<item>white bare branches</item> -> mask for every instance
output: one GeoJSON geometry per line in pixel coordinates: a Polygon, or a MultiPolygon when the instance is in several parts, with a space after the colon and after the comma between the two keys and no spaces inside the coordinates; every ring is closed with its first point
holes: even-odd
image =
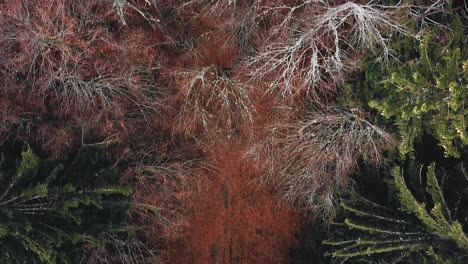
{"type": "Polygon", "coordinates": [[[152,28],[160,27],[159,22],[160,24],[160,19],[155,17],[145,10],[145,7],[149,6],[153,6],[158,12],[158,6],[156,1],[144,0],[144,7],[141,7],[136,1],[132,0],[107,0],[112,3],[112,7],[114,11],[119,17],[123,25],[127,27],[127,22],[126,17],[128,14],[128,10],[132,10],[139,14],[139,15],[145,19],[152,28]]]}
{"type": "Polygon", "coordinates": [[[275,25],[266,39],[268,43],[262,48],[259,53],[250,60],[249,65],[253,67],[252,80],[268,80],[270,92],[279,91],[284,98],[302,91],[315,95],[317,94],[316,89],[327,80],[332,80],[336,83],[340,83],[347,68],[347,61],[354,55],[359,52],[372,50],[377,44],[381,49],[384,57],[388,56],[390,51],[387,45],[387,35],[396,32],[403,34],[409,34],[405,29],[403,24],[398,21],[395,8],[387,8],[382,6],[370,4],[365,5],[349,2],[336,6],[325,6],[318,5],[312,1],[306,1],[296,7],[273,7],[263,12],[268,13],[274,8],[287,9],[280,22],[275,25]],[[313,16],[310,5],[314,4],[317,14],[313,16]],[[289,32],[287,36],[280,36],[284,32],[289,32]]]}
{"type": "Polygon", "coordinates": [[[347,186],[349,176],[356,172],[358,159],[376,166],[382,162],[381,151],[395,145],[391,135],[362,118],[362,114],[356,110],[347,112],[338,109],[334,109],[327,113],[314,113],[304,119],[291,124],[275,126],[270,131],[270,139],[262,144],[261,151],[266,160],[267,171],[266,180],[278,185],[284,198],[288,203],[308,208],[316,208],[325,216],[334,216],[334,200],[337,192],[347,186]]]}
{"type": "Polygon", "coordinates": [[[11,10],[7,13],[1,13],[0,20],[3,24],[0,28],[0,44],[3,48],[0,52],[1,63],[9,79],[17,79],[21,81],[17,93],[28,91],[28,95],[38,99],[49,100],[60,103],[61,112],[88,109],[97,106],[108,108],[114,105],[116,97],[124,98],[140,109],[155,110],[158,100],[150,98],[154,88],[154,83],[148,78],[155,68],[141,70],[141,66],[113,67],[96,63],[96,46],[111,42],[108,38],[104,28],[94,23],[94,26],[87,25],[86,19],[94,14],[89,14],[93,1],[76,1],[72,3],[63,0],[43,1],[29,1],[11,0],[11,10]]]}
{"type": "Polygon", "coordinates": [[[45,3],[42,8],[37,8],[39,4],[17,1],[11,4],[14,8],[6,14],[2,15],[3,24],[0,30],[0,43],[4,48],[3,52],[7,52],[15,48],[20,49],[16,56],[9,58],[4,65],[7,67],[15,67],[17,71],[21,71],[34,81],[45,78],[44,82],[50,81],[51,75],[63,68],[72,60],[77,58],[73,52],[69,44],[70,37],[77,33],[72,31],[71,27],[66,25],[66,7],[58,1],[52,1],[45,3]],[[46,9],[51,11],[48,13],[45,12],[46,9]]]}
{"type": "Polygon", "coordinates": [[[156,99],[158,91],[148,76],[156,69],[147,69],[143,70],[134,68],[133,68],[119,74],[99,74],[96,78],[86,79],[81,78],[79,74],[72,72],[67,72],[61,73],[54,78],[54,82],[47,88],[54,92],[60,101],[60,105],[66,110],[72,106],[71,108],[86,109],[92,107],[100,106],[104,108],[115,108],[116,98],[129,101],[131,105],[137,107],[145,116],[145,113],[156,113],[161,108],[162,104],[160,99],[156,99]]]}
{"type": "Polygon", "coordinates": [[[189,0],[179,6],[179,9],[184,10],[188,9],[193,10],[199,9],[198,13],[203,13],[209,16],[218,16],[225,15],[226,12],[233,13],[233,10],[235,10],[238,4],[239,0],[189,0]]]}
{"type": "Polygon", "coordinates": [[[232,78],[225,72],[217,66],[211,66],[196,70],[179,72],[176,77],[179,77],[181,82],[180,97],[182,104],[176,123],[176,129],[184,132],[186,136],[193,135],[194,132],[201,131],[215,133],[220,128],[234,129],[243,122],[252,122],[252,117],[253,107],[246,87],[232,78]]]}

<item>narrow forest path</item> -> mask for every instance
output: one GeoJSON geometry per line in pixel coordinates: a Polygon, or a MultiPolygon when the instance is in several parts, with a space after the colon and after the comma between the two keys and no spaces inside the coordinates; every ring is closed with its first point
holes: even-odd
{"type": "Polygon", "coordinates": [[[207,188],[194,203],[195,212],[188,220],[190,226],[182,240],[170,242],[164,255],[166,255],[168,263],[227,263],[288,263],[288,248],[295,245],[295,237],[300,227],[301,217],[299,213],[279,204],[277,197],[267,190],[266,186],[257,184],[258,173],[252,163],[242,158],[244,147],[232,142],[227,146],[214,146],[210,157],[213,163],[218,169],[218,175],[214,174],[209,176],[207,188]]]}

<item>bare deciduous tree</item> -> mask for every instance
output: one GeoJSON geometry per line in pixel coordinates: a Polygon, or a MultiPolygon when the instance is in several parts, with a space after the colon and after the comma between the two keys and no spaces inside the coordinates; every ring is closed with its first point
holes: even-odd
{"type": "Polygon", "coordinates": [[[269,132],[268,139],[252,150],[250,154],[256,154],[264,158],[259,160],[264,164],[266,171],[265,180],[279,186],[284,199],[291,204],[307,208],[315,208],[325,216],[334,216],[336,194],[348,185],[348,177],[356,172],[359,159],[370,164],[377,165],[382,162],[382,151],[394,145],[394,140],[392,136],[380,128],[375,126],[363,118],[362,113],[356,110],[349,112],[338,109],[333,109],[326,112],[313,113],[303,119],[290,124],[282,124],[272,127],[269,132]]]}
{"type": "Polygon", "coordinates": [[[180,90],[180,97],[182,105],[176,122],[176,129],[184,132],[187,137],[201,129],[205,132],[216,133],[219,128],[235,129],[241,122],[251,122],[253,109],[247,88],[242,84],[231,77],[224,71],[217,66],[211,66],[202,68],[198,70],[190,70],[181,71],[176,74],[182,83],[180,90]]]}
{"type": "Polygon", "coordinates": [[[387,34],[396,33],[409,34],[402,22],[398,20],[397,8],[371,4],[363,5],[351,2],[335,6],[316,3],[319,1],[301,1],[299,5],[291,6],[281,5],[263,7],[263,15],[275,14],[280,17],[267,35],[265,44],[256,55],[251,58],[248,64],[253,68],[252,80],[263,80],[269,83],[269,92],[278,91],[284,98],[303,91],[319,100],[319,95],[317,91],[325,81],[332,80],[336,83],[340,83],[347,68],[348,60],[354,55],[362,51],[368,51],[377,45],[382,49],[383,57],[387,57],[390,52],[387,42],[387,34]]]}
{"type": "Polygon", "coordinates": [[[54,93],[58,98],[65,111],[69,108],[87,109],[85,108],[100,106],[106,108],[111,108],[115,106],[115,98],[120,97],[124,100],[128,100],[130,104],[138,108],[145,119],[147,114],[158,112],[163,104],[158,96],[159,91],[153,80],[149,77],[156,68],[143,70],[134,68],[131,68],[123,72],[119,73],[99,74],[97,77],[88,79],[80,78],[79,74],[71,72],[69,73],[64,72],[57,76],[54,82],[48,89],[54,93]]]}
{"type": "Polygon", "coordinates": [[[132,220],[145,228],[145,233],[151,241],[151,236],[157,236],[164,240],[171,240],[179,238],[183,233],[182,231],[188,226],[187,220],[187,216],[191,209],[192,204],[191,199],[203,189],[206,183],[206,180],[201,172],[214,171],[215,170],[200,160],[177,160],[177,157],[172,160],[162,160],[151,163],[144,161],[141,162],[127,172],[128,180],[131,184],[134,190],[131,200],[130,216],[132,220]]]}
{"type": "Polygon", "coordinates": [[[60,103],[61,111],[74,111],[99,106],[106,108],[113,106],[115,97],[123,97],[130,101],[140,108],[155,110],[159,101],[151,97],[155,90],[149,77],[154,68],[142,70],[136,66],[128,66],[125,71],[118,67],[96,66],[95,46],[112,43],[102,26],[96,26],[98,20],[88,24],[89,20],[93,15],[89,9],[98,2],[92,1],[81,1],[67,2],[62,0],[44,1],[32,1],[10,0],[9,6],[11,10],[0,14],[0,20],[3,24],[0,30],[0,44],[3,48],[0,52],[1,64],[5,72],[10,73],[4,77],[21,81],[17,92],[36,98],[47,98],[60,103]]]}
{"type": "MultiPolygon", "coordinates": [[[[106,0],[112,4],[112,8],[118,15],[120,19],[122,24],[126,26],[127,24],[126,16],[127,16],[128,9],[136,12],[148,22],[150,26],[154,28],[157,27],[160,20],[156,18],[146,11],[144,7],[141,7],[137,1],[131,0],[106,0]]],[[[160,10],[158,8],[157,2],[148,0],[145,0],[144,2],[146,6],[151,6],[153,3],[156,10],[160,10]]]]}

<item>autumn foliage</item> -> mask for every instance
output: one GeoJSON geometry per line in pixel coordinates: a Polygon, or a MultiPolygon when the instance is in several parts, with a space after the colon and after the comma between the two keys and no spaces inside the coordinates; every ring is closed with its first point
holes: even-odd
{"type": "Polygon", "coordinates": [[[135,240],[126,244],[116,237],[108,237],[108,242],[116,246],[107,250],[88,246],[88,261],[140,263],[166,260],[172,263],[200,263],[236,261],[240,263],[278,263],[287,261],[288,247],[293,246],[304,215],[311,211],[316,215],[333,217],[338,193],[349,186],[349,177],[358,170],[360,161],[373,166],[382,165],[383,152],[396,146],[394,137],[370,121],[371,114],[361,109],[338,108],[336,98],[349,73],[357,67],[366,53],[381,54],[384,61],[393,55],[387,40],[394,35],[417,37],[406,25],[407,21],[400,11],[406,6],[389,6],[361,1],[327,1],[169,0],[4,0],[0,5],[0,143],[19,142],[36,150],[42,157],[56,158],[94,146],[106,148],[115,164],[124,171],[120,184],[133,187],[128,222],[138,227],[135,240]],[[133,261],[130,252],[139,252],[133,261]],[[114,256],[120,249],[127,254],[114,256]]]}

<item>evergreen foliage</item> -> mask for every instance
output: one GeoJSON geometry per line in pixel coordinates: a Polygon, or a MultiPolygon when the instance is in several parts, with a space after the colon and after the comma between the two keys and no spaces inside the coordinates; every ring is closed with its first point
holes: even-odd
{"type": "Polygon", "coordinates": [[[401,206],[398,211],[390,206],[384,206],[371,201],[355,193],[351,197],[351,199],[343,200],[341,204],[348,216],[342,225],[340,225],[342,232],[338,238],[323,242],[332,248],[328,254],[334,259],[339,261],[348,260],[352,262],[387,263],[407,263],[403,261],[412,261],[412,263],[463,263],[464,257],[468,251],[468,239],[461,223],[453,217],[453,207],[450,209],[444,196],[442,186],[436,175],[435,165],[431,164],[427,169],[426,192],[430,198],[425,202],[419,202],[409,189],[398,167],[393,170],[393,186],[398,194],[398,199],[401,206]]]}
{"type": "Polygon", "coordinates": [[[104,246],[101,234],[117,229],[123,222],[128,207],[127,203],[128,189],[113,186],[108,184],[115,184],[119,174],[106,160],[103,152],[99,150],[83,150],[73,158],[62,162],[41,160],[30,149],[21,153],[21,161],[17,164],[18,151],[1,147],[2,161],[0,165],[0,263],[74,263],[79,256],[81,243],[89,243],[104,246]]]}
{"type": "Polygon", "coordinates": [[[406,38],[394,42],[395,50],[399,51],[398,60],[384,66],[381,62],[373,61],[368,63],[364,74],[365,80],[362,84],[361,94],[365,102],[369,102],[369,106],[377,110],[383,117],[393,121],[396,126],[401,140],[400,151],[402,155],[414,155],[414,143],[425,133],[433,135],[444,149],[446,156],[461,157],[461,149],[468,144],[467,130],[468,114],[468,53],[461,20],[457,17],[452,20],[451,32],[447,33],[437,29],[425,32],[420,44],[406,38]]]}

